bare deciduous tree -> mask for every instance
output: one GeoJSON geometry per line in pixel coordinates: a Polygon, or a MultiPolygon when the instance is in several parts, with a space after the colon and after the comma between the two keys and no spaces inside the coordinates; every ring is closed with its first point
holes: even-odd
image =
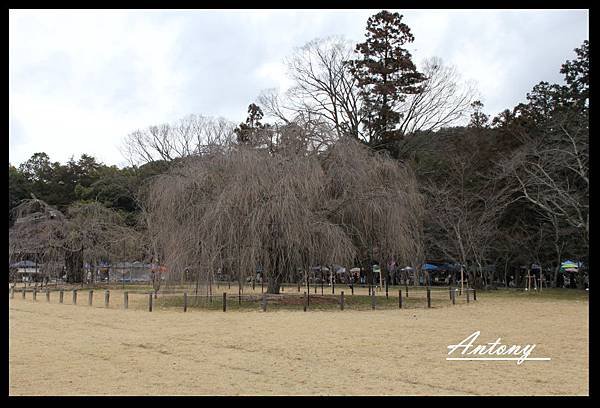
{"type": "Polygon", "coordinates": [[[64,256],[61,245],[66,233],[66,220],[63,214],[43,201],[33,197],[32,199],[23,201],[13,209],[16,222],[13,227],[9,229],[9,260],[12,262],[20,260],[35,260],[36,264],[42,264],[46,265],[41,271],[46,278],[59,275],[62,271],[62,267],[57,270],[58,262],[63,260],[64,256]]]}
{"type": "Polygon", "coordinates": [[[407,96],[405,100],[394,107],[401,114],[402,120],[400,124],[401,133],[406,135],[421,131],[434,131],[455,124],[461,119],[467,117],[471,110],[471,105],[475,98],[477,93],[474,85],[461,79],[456,67],[449,65],[445,65],[441,58],[434,57],[424,60],[421,70],[427,79],[422,84],[423,92],[407,96]]]}
{"type": "Polygon", "coordinates": [[[96,202],[75,204],[69,208],[67,216],[40,200],[34,198],[23,202],[15,208],[17,220],[9,232],[9,257],[13,260],[21,258],[35,258],[37,262],[44,264],[44,276],[61,277],[65,266],[68,282],[82,282],[84,262],[92,267],[102,260],[107,261],[126,258],[140,254],[142,236],[130,228],[126,227],[118,214],[96,202]]]}
{"type": "Polygon", "coordinates": [[[339,137],[343,134],[350,134],[358,138],[361,118],[359,114],[360,102],[354,79],[347,69],[345,61],[349,60],[353,53],[352,44],[340,37],[330,37],[323,39],[316,39],[301,47],[297,48],[293,54],[285,60],[288,70],[288,76],[294,81],[294,85],[285,94],[283,99],[273,90],[265,91],[259,98],[259,102],[268,114],[280,120],[287,122],[294,120],[301,114],[305,121],[309,118],[318,122],[328,123],[332,131],[339,137]]]}
{"type": "Polygon", "coordinates": [[[477,272],[473,275],[477,286],[481,278],[483,286],[487,284],[489,277],[484,274],[484,265],[489,260],[494,238],[497,236],[500,217],[510,201],[510,186],[496,186],[494,180],[490,180],[485,188],[477,188],[473,189],[467,177],[467,170],[470,165],[469,159],[475,159],[466,155],[452,160],[449,167],[448,176],[443,183],[437,183],[424,186],[427,196],[428,217],[431,227],[429,232],[430,246],[439,250],[445,256],[466,266],[473,265],[472,271],[477,272]]]}
{"type": "Polygon", "coordinates": [[[202,116],[190,115],[172,124],[163,124],[156,126],[151,126],[143,130],[137,130],[126,136],[123,146],[123,154],[132,165],[160,160],[170,161],[174,159],[192,155],[203,154],[216,146],[229,146],[235,139],[234,131],[235,125],[231,122],[221,118],[216,119],[202,116]]]}
{"type": "Polygon", "coordinates": [[[278,144],[276,150],[244,146],[199,157],[191,157],[171,172],[159,178],[150,191],[147,200],[150,219],[149,226],[154,232],[168,268],[170,281],[183,279],[185,270],[195,270],[198,285],[206,285],[208,291],[216,270],[229,271],[241,283],[246,277],[253,276],[257,267],[262,267],[269,280],[268,291],[276,294],[283,279],[295,277],[298,267],[306,271],[311,265],[350,264],[362,256],[377,244],[380,257],[395,255],[409,258],[420,241],[413,239],[419,234],[420,204],[413,175],[399,164],[385,157],[370,154],[366,148],[350,141],[337,144],[324,154],[309,150],[288,140],[278,144]]]}
{"type": "MultiPolygon", "coordinates": [[[[144,254],[143,236],[137,231],[125,225],[121,215],[97,202],[77,203],[68,208],[68,226],[66,235],[62,245],[64,249],[70,252],[80,251],[81,261],[87,263],[92,271],[102,261],[106,262],[130,259],[144,259],[144,254]]],[[[90,277],[94,280],[94,274],[90,277]]]]}
{"type": "Polygon", "coordinates": [[[513,176],[518,183],[523,198],[547,214],[547,218],[551,220],[555,217],[581,232],[581,236],[587,247],[589,240],[589,131],[587,123],[563,117],[551,122],[545,130],[543,138],[536,139],[529,137],[526,144],[502,164],[504,171],[513,176]]]}
{"type": "MultiPolygon", "coordinates": [[[[352,43],[339,37],[330,37],[323,39],[316,39],[299,48],[286,61],[289,77],[295,84],[282,95],[275,89],[264,90],[258,98],[258,102],[268,116],[285,123],[296,121],[317,124],[322,128],[326,128],[333,137],[323,140],[329,144],[342,135],[349,135],[369,144],[370,140],[361,123],[364,119],[361,113],[362,102],[356,80],[349,70],[346,62],[352,58],[354,52],[352,43]]],[[[462,81],[455,67],[444,64],[440,58],[433,57],[424,61],[422,70],[427,78],[422,84],[423,92],[418,94],[410,95],[393,107],[400,115],[401,119],[398,130],[404,135],[412,134],[419,131],[435,131],[443,127],[450,126],[468,115],[477,93],[473,84],[462,81]]]]}

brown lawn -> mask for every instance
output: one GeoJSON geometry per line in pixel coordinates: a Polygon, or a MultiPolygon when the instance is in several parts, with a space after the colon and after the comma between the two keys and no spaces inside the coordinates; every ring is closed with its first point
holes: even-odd
{"type": "Polygon", "coordinates": [[[158,309],[151,313],[131,306],[144,303],[148,297],[130,299],[130,310],[119,309],[123,296],[118,290],[112,290],[110,309],[103,309],[103,290],[94,294],[95,307],[87,307],[87,292],[78,294],[78,305],[71,305],[71,293],[65,293],[65,304],[58,304],[57,293],[48,304],[42,292],[33,303],[30,292],[24,301],[18,292],[9,302],[9,395],[458,395],[589,395],[589,313],[587,296],[565,297],[549,294],[519,296],[479,293],[477,302],[433,309],[314,311],[235,311],[223,312],[192,309],[185,313],[180,310],[158,309]],[[527,361],[520,365],[515,362],[447,361],[447,345],[457,343],[478,329],[482,333],[477,344],[492,342],[501,336],[503,344],[537,344],[532,357],[551,357],[551,361],[527,361]]]}

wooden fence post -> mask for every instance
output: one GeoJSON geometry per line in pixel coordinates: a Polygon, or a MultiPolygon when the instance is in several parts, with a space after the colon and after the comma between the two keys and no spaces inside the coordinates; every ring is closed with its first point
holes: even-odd
{"type": "Polygon", "coordinates": [[[351,287],[350,285],[351,291],[351,295],[355,294],[354,293],[354,284],[352,283],[351,287]]]}
{"type": "Polygon", "coordinates": [[[399,309],[403,308],[402,307],[402,290],[400,289],[398,290],[399,294],[399,309]]]}
{"type": "Polygon", "coordinates": [[[25,287],[23,287],[22,292],[22,299],[25,299],[26,297],[26,291],[25,287]]]}
{"type": "Polygon", "coordinates": [[[455,305],[456,291],[456,289],[451,292],[451,296],[452,304],[455,305]]]}
{"type": "Polygon", "coordinates": [[[186,312],[187,310],[187,292],[184,292],[183,295],[183,311],[186,312]]]}
{"type": "Polygon", "coordinates": [[[340,305],[342,312],[344,309],[344,291],[341,291],[340,300],[340,305]]]}
{"type": "Polygon", "coordinates": [[[298,281],[298,294],[300,291],[300,281],[298,281]]]}
{"type": "Polygon", "coordinates": [[[15,286],[11,287],[10,292],[11,295],[10,296],[11,299],[14,299],[14,287],[15,286]]]}
{"type": "Polygon", "coordinates": [[[64,291],[61,289],[59,292],[59,303],[63,303],[64,291]]]}
{"type": "Polygon", "coordinates": [[[253,277],[252,282],[252,289],[254,293],[255,287],[255,280],[253,277]]]}
{"type": "Polygon", "coordinates": [[[88,296],[88,305],[91,306],[92,306],[93,300],[93,290],[90,290],[88,296]]]}
{"type": "Polygon", "coordinates": [[[304,292],[303,299],[303,309],[305,313],[307,309],[307,300],[308,302],[307,292],[304,292]]]}
{"type": "Polygon", "coordinates": [[[427,307],[430,308],[431,308],[431,300],[430,289],[428,286],[427,291],[427,307]]]}
{"type": "Polygon", "coordinates": [[[223,292],[223,312],[226,312],[227,302],[226,297],[227,293],[225,292],[223,292]]]}
{"type": "Polygon", "coordinates": [[[310,290],[308,290],[306,300],[307,306],[310,306],[310,290]]]}
{"type": "Polygon", "coordinates": [[[149,312],[152,312],[152,292],[150,292],[149,295],[149,312]]]}
{"type": "Polygon", "coordinates": [[[262,308],[263,312],[266,312],[267,305],[267,301],[266,294],[263,293],[262,300],[262,308]]]}
{"type": "Polygon", "coordinates": [[[126,290],[124,293],[124,309],[128,309],[128,293],[126,290]]]}
{"type": "Polygon", "coordinates": [[[371,305],[373,310],[375,310],[376,304],[375,295],[375,291],[373,290],[371,290],[371,305]]]}
{"type": "Polygon", "coordinates": [[[405,294],[408,299],[408,286],[409,285],[405,284],[405,294]]]}
{"type": "Polygon", "coordinates": [[[76,304],[77,300],[77,291],[75,288],[72,292],[73,300],[72,298],[72,303],[75,304],[76,304]]]}
{"type": "Polygon", "coordinates": [[[109,290],[106,290],[105,293],[105,308],[108,308],[109,306],[109,300],[110,294],[109,290]]]}
{"type": "Polygon", "coordinates": [[[469,289],[467,287],[466,292],[466,300],[468,304],[470,301],[469,289]]]}
{"type": "Polygon", "coordinates": [[[476,301],[476,289],[473,289],[473,300],[476,301]]]}
{"type": "Polygon", "coordinates": [[[386,299],[389,297],[388,294],[388,281],[386,277],[385,285],[386,299]]]}
{"type": "Polygon", "coordinates": [[[452,298],[452,294],[453,290],[451,286],[449,288],[449,295],[451,301],[452,298]]]}
{"type": "Polygon", "coordinates": [[[33,301],[36,301],[37,289],[37,287],[34,287],[33,292],[33,301]]]}
{"type": "Polygon", "coordinates": [[[261,276],[261,293],[264,293],[264,281],[261,276]]]}

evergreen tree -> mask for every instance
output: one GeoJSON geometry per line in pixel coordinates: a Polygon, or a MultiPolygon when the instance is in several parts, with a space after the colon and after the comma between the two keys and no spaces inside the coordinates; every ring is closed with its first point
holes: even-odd
{"type": "Polygon", "coordinates": [[[369,139],[369,144],[373,147],[393,150],[393,143],[404,136],[397,128],[402,119],[401,115],[397,112],[396,105],[405,100],[407,94],[417,94],[422,92],[421,83],[426,79],[424,75],[418,72],[410,53],[404,46],[414,40],[409,27],[402,22],[402,15],[385,11],[381,11],[367,20],[366,41],[357,45],[356,52],[361,54],[360,58],[349,61],[351,71],[357,80],[363,102],[364,123],[369,139]]]}

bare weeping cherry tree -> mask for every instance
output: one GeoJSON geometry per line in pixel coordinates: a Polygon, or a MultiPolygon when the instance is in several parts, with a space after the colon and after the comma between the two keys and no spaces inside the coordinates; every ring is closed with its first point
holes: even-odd
{"type": "Polygon", "coordinates": [[[160,160],[170,161],[177,158],[200,154],[220,146],[226,146],[234,140],[234,131],[235,125],[231,122],[222,118],[217,119],[203,116],[190,115],[171,124],[163,124],[149,127],[143,130],[136,130],[125,137],[122,150],[123,154],[132,165],[160,160]]]}
{"type": "Polygon", "coordinates": [[[150,233],[157,238],[157,244],[169,271],[169,281],[184,280],[184,271],[193,269],[197,287],[204,286],[208,292],[217,270],[227,271],[241,283],[260,266],[268,277],[268,293],[278,293],[280,285],[285,279],[294,279],[299,269],[306,271],[313,265],[349,265],[361,257],[372,256],[375,245],[379,248],[378,257],[392,256],[410,258],[419,246],[421,205],[413,175],[406,168],[386,157],[370,153],[368,149],[351,140],[340,141],[325,153],[307,149],[302,137],[298,138],[289,135],[268,148],[240,145],[201,156],[189,157],[169,173],[158,178],[147,195],[150,233]]]}
{"type": "MultiPolygon", "coordinates": [[[[62,245],[66,251],[80,253],[80,261],[89,265],[92,271],[100,262],[123,261],[129,259],[143,259],[144,237],[139,232],[125,225],[124,221],[121,215],[97,202],[76,203],[68,208],[68,227],[62,245]]],[[[90,277],[92,283],[95,278],[93,272],[90,277]]]]}
{"type": "Polygon", "coordinates": [[[23,201],[13,210],[16,221],[13,227],[9,229],[9,261],[33,260],[36,265],[40,265],[40,271],[45,278],[58,277],[62,272],[62,267],[58,268],[64,258],[64,254],[60,247],[66,232],[66,219],[62,213],[39,199],[32,197],[32,199],[23,201]]]}
{"type": "Polygon", "coordinates": [[[393,260],[409,265],[421,265],[423,256],[423,232],[424,200],[418,190],[417,179],[410,167],[390,158],[386,153],[371,154],[367,148],[362,147],[356,142],[345,138],[334,144],[322,161],[328,180],[326,188],[328,197],[329,218],[343,227],[347,235],[351,238],[356,250],[356,260],[369,269],[368,261],[384,265],[393,260]]]}
{"type": "Polygon", "coordinates": [[[66,216],[41,200],[34,198],[25,201],[15,208],[16,223],[9,231],[9,259],[14,260],[33,257],[38,264],[43,264],[43,273],[45,277],[62,277],[64,267],[68,283],[79,283],[84,281],[83,271],[85,262],[93,268],[100,260],[108,261],[138,256],[142,235],[126,226],[118,214],[96,202],[75,204],[68,209],[66,216]]]}

